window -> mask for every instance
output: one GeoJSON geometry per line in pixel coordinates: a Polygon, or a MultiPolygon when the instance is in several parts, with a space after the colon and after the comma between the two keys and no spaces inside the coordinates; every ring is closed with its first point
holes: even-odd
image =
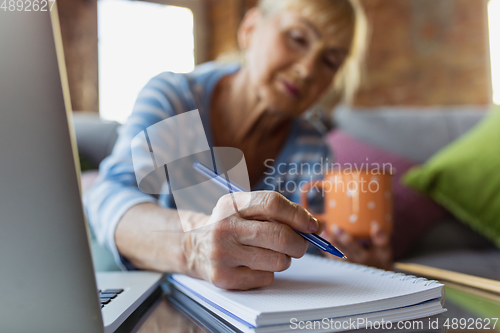
{"type": "Polygon", "coordinates": [[[140,1],[114,0],[98,0],[98,36],[99,68],[99,103],[101,118],[124,122],[130,114],[138,94],[147,82],[156,75],[165,71],[180,72],[191,72],[195,66],[194,45],[193,12],[187,8],[140,1]]]}
{"type": "Polygon", "coordinates": [[[488,4],[489,37],[490,45],[491,72],[492,80],[493,103],[500,104],[500,19],[500,0],[490,0],[488,4]]]}

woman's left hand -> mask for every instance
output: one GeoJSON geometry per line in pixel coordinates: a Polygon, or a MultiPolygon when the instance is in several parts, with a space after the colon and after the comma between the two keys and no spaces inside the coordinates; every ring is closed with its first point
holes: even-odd
{"type": "MultiPolygon", "coordinates": [[[[346,255],[348,261],[352,262],[380,268],[388,270],[392,270],[392,252],[390,244],[390,235],[382,229],[376,224],[371,226],[370,235],[370,240],[364,244],[345,231],[334,225],[330,228],[326,228],[321,235],[321,236],[330,242],[346,255]]],[[[326,257],[334,259],[340,259],[330,254],[325,253],[326,257]]]]}

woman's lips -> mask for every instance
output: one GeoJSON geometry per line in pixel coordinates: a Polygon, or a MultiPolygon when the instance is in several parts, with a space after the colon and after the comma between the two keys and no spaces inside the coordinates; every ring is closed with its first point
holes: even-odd
{"type": "Polygon", "coordinates": [[[301,94],[299,89],[293,84],[285,80],[281,80],[286,92],[291,96],[298,99],[299,98],[301,94]]]}

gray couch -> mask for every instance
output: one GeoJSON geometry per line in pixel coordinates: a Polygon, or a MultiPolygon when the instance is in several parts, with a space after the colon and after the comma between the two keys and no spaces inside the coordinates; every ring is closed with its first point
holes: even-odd
{"type": "MultiPolygon", "coordinates": [[[[423,163],[444,147],[464,134],[484,117],[487,107],[463,106],[459,107],[442,107],[422,108],[400,107],[362,108],[350,109],[343,107],[337,109],[334,115],[334,122],[336,126],[361,140],[419,163],[423,163]]],[[[427,265],[500,280],[500,250],[496,248],[487,240],[454,218],[437,223],[419,242],[405,261],[427,265]]]]}
{"type": "MultiPolygon", "coordinates": [[[[364,141],[378,147],[405,157],[416,162],[423,163],[439,150],[462,135],[480,121],[486,111],[486,107],[455,107],[411,108],[407,107],[391,108],[350,109],[345,107],[338,107],[334,114],[333,121],[335,126],[364,141]]],[[[451,219],[438,224],[422,238],[406,261],[414,262],[492,278],[500,280],[500,250],[495,248],[491,243],[458,221],[451,219]]],[[[110,154],[117,135],[119,124],[112,122],[104,122],[95,114],[76,113],[74,117],[75,127],[79,151],[95,168],[105,156],[110,154]]],[[[93,241],[94,262],[97,270],[108,270],[117,269],[108,252],[93,241]]]]}

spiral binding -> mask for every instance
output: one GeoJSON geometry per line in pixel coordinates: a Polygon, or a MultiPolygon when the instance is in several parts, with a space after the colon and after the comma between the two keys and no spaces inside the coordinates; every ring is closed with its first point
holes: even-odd
{"type": "Polygon", "coordinates": [[[348,262],[334,261],[326,258],[322,258],[318,256],[314,256],[316,259],[327,262],[337,265],[341,266],[350,267],[358,271],[363,272],[367,272],[371,274],[378,274],[381,276],[386,276],[392,279],[396,279],[399,278],[399,281],[412,281],[413,284],[422,284],[425,286],[429,286],[433,284],[440,284],[440,282],[435,280],[430,280],[426,278],[421,277],[417,277],[414,275],[408,275],[400,272],[388,271],[381,269],[348,262]]]}

